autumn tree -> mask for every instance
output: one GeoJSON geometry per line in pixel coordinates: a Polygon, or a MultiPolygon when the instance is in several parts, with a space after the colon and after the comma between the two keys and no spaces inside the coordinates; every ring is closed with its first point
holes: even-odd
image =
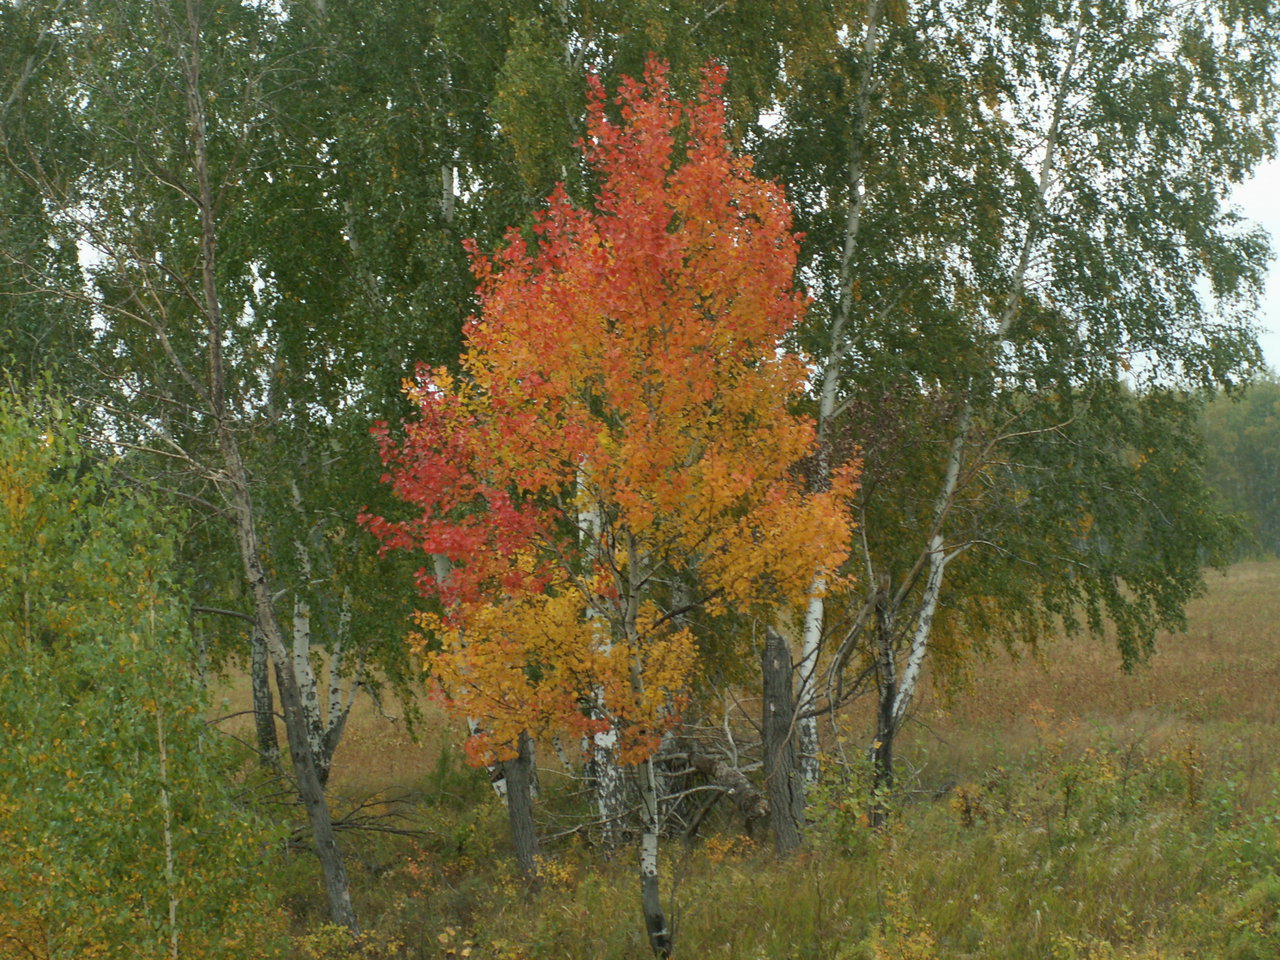
{"type": "MultiPolygon", "coordinates": [[[[780,347],[806,306],[793,281],[797,243],[782,190],[754,175],[750,158],[733,156],[726,141],[721,68],[710,68],[698,100],[681,104],[670,93],[665,66],[651,60],[643,81],[623,80],[613,117],[601,83],[591,82],[584,154],[599,183],[593,208],[579,208],[557,189],[528,237],[514,230],[493,256],[472,249],[481,309],[467,324],[460,374],[424,368],[408,390],[419,411],[400,441],[379,427],[388,482],[415,513],[409,520],[365,519],[387,547],[443,555],[452,568],[444,578],[425,568],[418,576],[423,595],[434,602],[415,641],[453,709],[484,722],[467,744],[470,757],[481,764],[513,755],[523,733],[613,733],[619,760],[637,771],[642,821],[641,875],[645,920],[655,952],[669,954],[672,939],[658,900],[657,862],[661,812],[652,759],[663,731],[677,725],[694,679],[710,654],[679,619],[677,605],[695,605],[708,614],[748,611],[765,624],[804,601],[814,566],[837,569],[848,549],[847,508],[854,472],[846,465],[826,493],[808,495],[794,465],[814,450],[814,426],[787,407],[805,389],[806,359],[780,347]]],[[[717,655],[745,656],[745,635],[717,655]]]]}

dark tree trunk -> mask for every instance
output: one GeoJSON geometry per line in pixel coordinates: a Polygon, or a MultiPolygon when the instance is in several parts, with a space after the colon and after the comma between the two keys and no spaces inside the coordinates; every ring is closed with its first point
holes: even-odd
{"type": "Polygon", "coordinates": [[[893,749],[896,732],[895,708],[898,692],[895,663],[893,655],[891,622],[883,605],[877,604],[877,690],[878,700],[876,736],[869,752],[872,766],[872,795],[869,813],[869,821],[873,827],[882,827],[889,817],[886,796],[893,783],[893,749]]]}
{"type": "Polygon", "coordinates": [[[785,640],[771,628],[766,631],[766,640],[763,658],[763,694],[764,771],[769,810],[774,836],[775,852],[781,857],[789,856],[801,847],[805,804],[803,782],[797,765],[792,680],[793,671],[790,650],[785,640]]]}
{"type": "Polygon", "coordinates": [[[502,763],[506,784],[506,798],[513,848],[522,875],[529,880],[536,879],[538,847],[533,817],[533,741],[527,732],[521,732],[518,742],[518,753],[516,757],[502,763]]]}
{"type": "Polygon", "coordinates": [[[872,796],[869,820],[873,827],[881,827],[888,820],[888,810],[886,795],[893,785],[894,774],[893,765],[893,750],[896,731],[892,716],[893,699],[882,695],[879,710],[876,739],[872,745],[870,756],[872,764],[872,796]]]}
{"type": "Polygon", "coordinates": [[[251,642],[251,674],[253,707],[260,765],[269,770],[279,770],[280,750],[274,715],[274,705],[269,678],[269,656],[265,641],[259,629],[255,626],[252,631],[251,642]]]}

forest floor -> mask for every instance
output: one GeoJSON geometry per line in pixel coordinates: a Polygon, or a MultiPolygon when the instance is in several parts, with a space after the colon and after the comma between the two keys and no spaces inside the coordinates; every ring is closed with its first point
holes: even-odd
{"type": "MultiPolygon", "coordinates": [[[[1161,636],[1153,659],[1126,675],[1114,646],[1085,637],[1059,640],[1035,654],[981,658],[960,690],[928,692],[900,746],[900,783],[888,828],[866,827],[867,793],[857,778],[833,776],[812,796],[807,852],[785,864],[774,860],[763,837],[757,843],[742,835],[727,810],[708,821],[695,841],[667,844],[663,886],[676,924],[677,958],[871,960],[1121,960],[1209,958],[1274,960],[1280,949],[1280,561],[1243,563],[1208,575],[1208,593],[1189,607],[1187,632],[1161,636]]],[[[577,835],[544,844],[544,880],[533,890],[518,880],[506,848],[505,814],[482,772],[462,766],[458,730],[429,705],[415,737],[391,697],[380,708],[361,698],[334,766],[335,807],[381,830],[344,832],[358,909],[370,934],[362,956],[488,960],[639,960],[650,955],[641,931],[633,852],[606,853],[577,835]]],[[[313,859],[295,853],[285,858],[279,877],[302,959],[338,957],[339,934],[322,929],[313,859]]],[[[546,837],[572,822],[574,784],[547,769],[539,818],[546,837]]],[[[245,708],[246,685],[237,679],[220,696],[223,713],[245,708]]],[[[251,736],[248,717],[221,726],[251,736]]]]}

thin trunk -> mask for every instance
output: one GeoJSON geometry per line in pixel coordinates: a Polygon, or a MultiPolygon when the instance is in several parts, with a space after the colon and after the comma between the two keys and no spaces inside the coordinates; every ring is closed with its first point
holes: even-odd
{"type": "Polygon", "coordinates": [[[306,811],[324,878],[325,889],[331,921],[358,933],[359,928],[350,898],[349,883],[333,828],[331,815],[311,749],[308,719],[290,655],[273,604],[269,583],[261,559],[261,551],[246,474],[234,437],[229,428],[220,429],[236,520],[236,530],[246,579],[254,600],[255,616],[276,671],[291,760],[300,798],[306,811]]]}
{"type": "Polygon", "coordinates": [[[329,701],[325,718],[322,748],[327,766],[331,765],[356,697],[363,683],[364,663],[363,650],[357,649],[356,660],[345,696],[342,687],[342,675],[352,616],[351,611],[350,587],[344,587],[342,597],[334,648],[330,658],[328,670],[329,690],[329,701]]]}
{"type": "Polygon", "coordinates": [[[918,684],[939,599],[945,568],[949,558],[944,552],[942,537],[936,534],[930,544],[929,570],[926,580],[911,646],[898,688],[892,700],[892,723],[895,731],[900,727],[918,684]]]}
{"type": "Polygon", "coordinates": [[[442,217],[447,225],[452,225],[455,217],[456,195],[456,168],[450,163],[443,163],[441,167],[441,209],[442,217]]]}
{"type": "MultiPolygon", "coordinates": [[[[486,767],[492,789],[505,805],[507,803],[508,789],[505,764],[500,762],[486,767]]],[[[483,727],[479,721],[472,717],[467,717],[468,734],[472,737],[477,736],[483,732],[483,727]]]]}
{"type": "MultiPolygon", "coordinates": [[[[594,786],[598,813],[602,828],[602,840],[606,846],[616,846],[625,839],[626,791],[625,776],[617,760],[617,733],[612,729],[592,735],[591,756],[586,771],[594,786]]],[[[597,541],[601,531],[601,518],[597,507],[590,497],[585,480],[585,469],[580,469],[577,481],[580,501],[578,520],[584,555],[589,569],[596,561],[597,541]]],[[[587,618],[592,628],[594,642],[607,654],[612,646],[609,621],[598,607],[598,598],[590,596],[587,605],[587,618]]],[[[602,690],[596,690],[592,710],[597,717],[607,719],[602,690]]]]}
{"type": "Polygon", "coordinates": [[[817,689],[815,677],[821,650],[825,616],[825,606],[822,594],[826,589],[825,576],[820,573],[813,578],[803,626],[798,698],[799,712],[803,715],[797,724],[798,760],[802,779],[809,784],[817,783],[820,775],[818,718],[814,709],[817,701],[817,689]]]}
{"type": "Polygon", "coordinates": [[[254,617],[282,682],[279,692],[300,799],[306,809],[322,870],[331,921],[358,933],[359,927],[350,898],[349,883],[333,829],[332,820],[311,751],[301,693],[277,615],[262,556],[250,483],[227,407],[222,338],[224,326],[217,284],[217,230],[210,179],[204,102],[201,90],[201,41],[195,0],[186,0],[188,34],[183,65],[200,221],[201,279],[205,320],[208,332],[208,397],[223,463],[223,473],[246,581],[254,601],[254,617]]]}
{"type": "Polygon", "coordinates": [[[869,816],[872,826],[877,827],[884,825],[888,815],[885,793],[891,788],[893,780],[893,747],[896,730],[893,720],[898,688],[894,650],[893,612],[886,601],[886,591],[879,590],[876,597],[875,622],[877,707],[877,723],[876,736],[869,752],[872,765],[872,797],[869,816]]]}
{"type": "Polygon", "coordinates": [[[1031,213],[1014,275],[1012,288],[1002,313],[996,337],[1002,341],[1008,334],[1019,313],[1032,253],[1039,238],[1039,229],[1042,222],[1052,178],[1069,84],[1079,53],[1085,25],[1083,12],[1074,30],[1071,49],[1060,75],[1049,125],[1045,137],[1045,150],[1038,175],[1037,190],[1037,202],[1031,213]]]}
{"type": "Polygon", "coordinates": [[[163,839],[165,855],[165,877],[168,894],[168,917],[170,938],[169,947],[169,960],[179,960],[179,946],[178,908],[179,902],[175,880],[172,813],[168,785],[167,748],[163,722],[163,709],[157,704],[156,721],[160,782],[160,794],[163,822],[163,839]]]}
{"type": "MultiPolygon", "coordinates": [[[[507,785],[504,764],[498,763],[486,767],[490,780],[491,785],[495,793],[505,804],[507,800],[507,785]]],[[[438,583],[442,585],[446,583],[452,574],[452,564],[444,554],[432,554],[433,572],[438,583]]],[[[480,720],[474,717],[466,717],[469,736],[474,737],[482,732],[483,728],[480,720]]]]}
{"type": "Polygon", "coordinates": [[[644,761],[638,770],[643,824],[639,859],[642,909],[650,946],[656,956],[665,960],[671,956],[674,944],[673,937],[661,905],[658,871],[658,860],[661,823],[653,762],[651,758],[644,761]]]}
{"type": "Polygon", "coordinates": [[[260,765],[269,770],[278,770],[280,761],[280,750],[274,715],[274,703],[269,681],[268,652],[261,632],[255,624],[251,634],[251,679],[254,715],[260,765]]]}
{"type": "Polygon", "coordinates": [[[307,527],[302,498],[296,479],[290,477],[289,484],[292,505],[298,517],[294,545],[298,563],[298,581],[294,589],[292,624],[292,652],[295,673],[302,697],[307,720],[307,730],[314,762],[322,785],[327,784],[331,763],[331,756],[325,749],[325,724],[320,712],[319,681],[312,662],[312,621],[310,604],[305,594],[312,580],[312,563],[310,550],[306,540],[307,527]]]}
{"type": "MultiPolygon", "coordinates": [[[[452,226],[455,218],[457,194],[457,169],[451,158],[440,165],[441,185],[441,216],[447,226],[452,226]]],[[[447,65],[444,72],[444,90],[446,101],[451,100],[453,93],[451,71],[447,65]]],[[[447,112],[444,119],[450,144],[457,142],[457,132],[450,116],[447,112]]]]}
{"type": "MultiPolygon", "coordinates": [[[[890,645],[879,652],[881,680],[880,702],[877,736],[872,748],[876,786],[892,784],[892,745],[914,696],[928,648],[946,566],[951,558],[945,551],[942,531],[959,485],[965,447],[971,426],[971,410],[967,405],[962,408],[956,434],[951,447],[943,487],[936,503],[926,562],[928,568],[906,664],[900,676],[896,675],[891,633],[886,627],[879,631],[882,643],[890,645]]],[[[910,583],[909,579],[899,590],[892,605],[895,611],[902,603],[910,583]]]]}
{"type": "Polygon", "coordinates": [[[294,673],[302,701],[309,747],[321,785],[327,784],[331,759],[324,750],[324,728],[320,714],[318,682],[311,660],[311,621],[309,604],[303,598],[295,596],[293,609],[292,660],[294,673]]]}
{"type": "MultiPolygon", "coordinates": [[[[819,442],[816,489],[826,489],[830,482],[830,434],[844,350],[843,333],[851,321],[854,302],[853,264],[865,200],[865,138],[869,120],[883,0],[872,0],[868,8],[862,55],[862,66],[854,102],[848,174],[848,205],[840,275],[840,300],[831,331],[829,351],[822,372],[818,420],[819,442]]],[[[817,689],[816,675],[822,640],[825,615],[826,570],[819,569],[814,573],[803,626],[797,712],[803,717],[798,724],[799,763],[805,783],[815,783],[820,775],[818,721],[814,710],[817,689]]]]}
{"type": "Polygon", "coordinates": [[[327,673],[328,689],[325,717],[325,739],[327,744],[329,733],[344,722],[344,701],[342,681],[342,672],[344,664],[344,650],[351,619],[349,589],[345,586],[341,600],[337,628],[329,658],[327,673]]]}
{"type": "MultiPolygon", "coordinates": [[[[908,658],[893,699],[887,737],[877,736],[877,741],[887,745],[887,764],[879,764],[888,780],[892,782],[892,742],[913,699],[933,631],[933,621],[941,594],[943,573],[954,554],[946,553],[942,530],[960,484],[960,473],[973,424],[973,398],[965,396],[947,458],[947,472],[933,510],[933,527],[929,533],[928,566],[908,658]]],[[[1071,37],[1071,49],[1059,75],[1050,122],[1044,136],[1044,151],[1037,181],[1037,196],[1018,255],[1011,287],[996,329],[996,340],[1006,340],[1019,314],[1033,250],[1038,241],[1056,156],[1071,78],[1084,34],[1084,18],[1082,14],[1071,37]]]]}
{"type": "MultiPolygon", "coordinates": [[[[637,768],[641,821],[641,837],[639,861],[642,912],[650,945],[655,955],[663,960],[670,957],[673,949],[673,935],[662,909],[659,886],[658,865],[661,819],[658,784],[653,757],[649,755],[637,768]]],[[[626,579],[620,586],[618,601],[621,608],[621,630],[632,650],[638,650],[640,637],[638,619],[644,579],[641,571],[642,559],[631,534],[628,530],[625,534],[627,554],[626,579]]],[[[635,656],[630,665],[631,692],[636,702],[642,702],[645,692],[640,660],[635,656]]]]}
{"type": "Polygon", "coordinates": [[[802,843],[802,829],[804,814],[804,783],[797,768],[794,731],[795,711],[792,692],[792,664],[788,643],[770,627],[767,632],[763,659],[763,696],[764,771],[770,817],[773,829],[775,850],[778,856],[786,857],[798,850],[802,843]]]}
{"type": "Polygon", "coordinates": [[[519,735],[517,756],[500,764],[505,772],[506,802],[514,852],[522,874],[526,879],[533,880],[537,875],[538,847],[533,816],[533,779],[531,775],[533,767],[533,741],[526,730],[519,735]]]}

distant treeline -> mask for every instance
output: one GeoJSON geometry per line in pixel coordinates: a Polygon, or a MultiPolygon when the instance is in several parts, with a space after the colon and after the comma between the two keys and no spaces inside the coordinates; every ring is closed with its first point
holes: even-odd
{"type": "Polygon", "coordinates": [[[1280,556],[1280,380],[1272,372],[1237,395],[1219,394],[1205,409],[1202,422],[1206,441],[1206,476],[1219,498],[1222,507],[1238,515],[1245,529],[1240,548],[1240,556],[1280,556]]]}

